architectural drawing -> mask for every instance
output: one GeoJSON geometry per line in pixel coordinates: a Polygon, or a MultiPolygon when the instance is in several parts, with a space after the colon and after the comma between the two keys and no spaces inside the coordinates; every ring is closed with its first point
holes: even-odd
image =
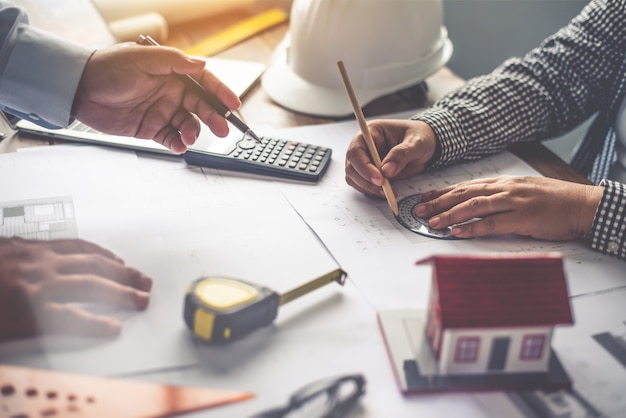
{"type": "Polygon", "coordinates": [[[575,418],[582,418],[601,417],[604,415],[599,411],[584,398],[574,390],[545,391],[517,392],[508,392],[507,396],[525,418],[558,418],[562,417],[575,418]]]}
{"type": "Polygon", "coordinates": [[[591,336],[597,342],[611,355],[624,367],[626,368],[626,334],[616,335],[610,332],[604,332],[597,334],[591,336]]]}
{"type": "Polygon", "coordinates": [[[15,236],[30,239],[48,240],[66,238],[78,238],[77,226],[72,198],[66,196],[7,202],[0,203],[0,236],[11,237],[15,236]]]}

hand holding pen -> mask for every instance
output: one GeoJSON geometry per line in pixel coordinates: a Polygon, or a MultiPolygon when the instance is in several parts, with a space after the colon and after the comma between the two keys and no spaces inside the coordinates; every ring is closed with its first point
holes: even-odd
{"type": "MultiPolygon", "coordinates": [[[[235,127],[247,136],[253,138],[256,142],[261,143],[260,138],[240,119],[229,109],[214,95],[202,87],[194,78],[187,74],[174,74],[184,84],[187,89],[197,95],[227,120],[232,123],[235,127]]],[[[145,45],[159,46],[159,44],[149,36],[140,35],[137,41],[138,44],[145,45]]]]}
{"type": "Polygon", "coordinates": [[[206,63],[200,59],[194,59],[173,48],[151,48],[135,44],[121,43],[109,47],[98,49],[87,60],[74,95],[71,111],[73,117],[94,129],[104,133],[154,141],[179,154],[185,152],[189,146],[195,143],[203,128],[202,122],[218,137],[225,137],[229,130],[228,121],[199,96],[188,91],[173,75],[178,74],[192,74],[198,77],[207,90],[215,92],[218,98],[230,109],[237,109],[241,104],[238,96],[216,77],[205,69],[206,63]]]}

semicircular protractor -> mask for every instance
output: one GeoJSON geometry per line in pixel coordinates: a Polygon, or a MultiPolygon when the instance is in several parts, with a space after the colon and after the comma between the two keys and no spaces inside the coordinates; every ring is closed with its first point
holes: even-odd
{"type": "Polygon", "coordinates": [[[422,194],[419,193],[405,197],[398,202],[398,214],[396,218],[400,224],[409,230],[418,234],[439,239],[460,239],[451,234],[451,228],[447,227],[443,229],[434,229],[429,226],[427,219],[417,217],[414,210],[417,205],[422,202],[422,194]]]}

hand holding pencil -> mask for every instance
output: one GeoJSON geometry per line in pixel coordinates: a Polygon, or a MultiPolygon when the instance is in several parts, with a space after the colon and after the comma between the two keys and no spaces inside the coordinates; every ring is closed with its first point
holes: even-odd
{"type": "MultiPolygon", "coordinates": [[[[376,167],[381,170],[382,163],[375,144],[372,138],[362,111],[343,62],[339,61],[337,64],[344,86],[349,97],[357,120],[372,159],[376,167]]],[[[398,205],[396,197],[388,178],[384,178],[382,187],[387,201],[395,216],[398,216],[398,205]]]]}

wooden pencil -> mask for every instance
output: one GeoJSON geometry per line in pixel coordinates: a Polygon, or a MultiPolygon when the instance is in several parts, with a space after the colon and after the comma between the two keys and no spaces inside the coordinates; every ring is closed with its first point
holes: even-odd
{"type": "MultiPolygon", "coordinates": [[[[346,90],[351,102],[355,116],[358,122],[370,154],[376,166],[380,171],[382,163],[376,147],[370,133],[363,113],[356,96],[343,61],[338,61],[337,65],[346,90]]],[[[383,177],[383,183],[382,187],[387,201],[395,216],[398,216],[398,205],[396,197],[388,178],[383,177]]]]}

